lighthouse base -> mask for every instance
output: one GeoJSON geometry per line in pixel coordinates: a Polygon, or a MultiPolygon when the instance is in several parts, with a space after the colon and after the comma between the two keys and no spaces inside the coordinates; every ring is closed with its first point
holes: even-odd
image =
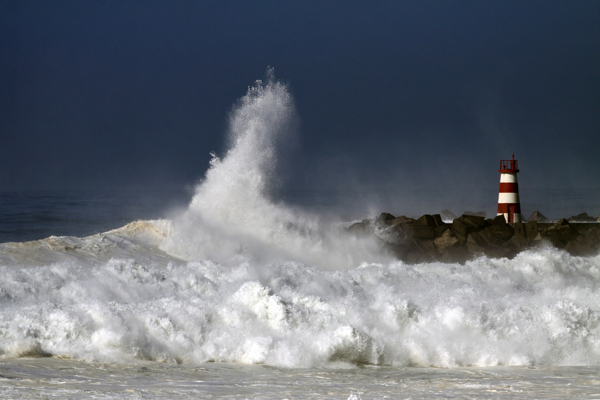
{"type": "Polygon", "coordinates": [[[506,221],[511,223],[516,222],[522,222],[523,220],[520,207],[520,203],[502,203],[498,205],[498,210],[497,215],[503,215],[506,221]]]}

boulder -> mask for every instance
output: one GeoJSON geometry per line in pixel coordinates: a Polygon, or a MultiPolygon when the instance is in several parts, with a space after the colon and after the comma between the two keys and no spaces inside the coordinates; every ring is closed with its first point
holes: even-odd
{"type": "Polygon", "coordinates": [[[437,228],[425,225],[410,224],[406,224],[402,227],[407,239],[408,238],[414,238],[414,237],[427,239],[431,239],[435,238],[436,234],[436,229],[437,228]]]}
{"type": "Polygon", "coordinates": [[[359,236],[366,235],[368,232],[367,228],[363,222],[353,223],[349,228],[348,226],[347,231],[355,235],[359,236]]]}
{"type": "Polygon", "coordinates": [[[436,228],[436,237],[441,236],[445,231],[450,229],[451,225],[447,224],[444,223],[436,228]]]}
{"type": "Polygon", "coordinates": [[[463,263],[467,261],[471,256],[467,250],[465,246],[451,246],[444,248],[440,256],[440,261],[447,263],[463,263]]]}
{"type": "Polygon", "coordinates": [[[535,221],[538,222],[547,222],[548,220],[544,215],[539,212],[540,211],[535,210],[531,215],[526,221],[527,222],[535,221]]]}
{"type": "Polygon", "coordinates": [[[485,218],[484,216],[476,215],[468,215],[466,214],[460,217],[460,218],[466,221],[467,221],[474,226],[478,228],[483,228],[485,225],[485,218]]]}
{"type": "Polygon", "coordinates": [[[512,228],[509,224],[503,223],[505,224],[495,224],[488,227],[484,229],[479,232],[481,237],[490,245],[500,246],[507,241],[512,237],[514,232],[512,228]]]}
{"type": "Polygon", "coordinates": [[[507,225],[505,217],[502,215],[498,215],[492,219],[487,219],[485,220],[485,224],[486,226],[499,225],[507,225]]]}
{"type": "Polygon", "coordinates": [[[467,245],[470,243],[476,245],[480,247],[485,247],[489,244],[488,243],[478,232],[473,232],[468,235],[467,240],[467,245]]]}
{"type": "Polygon", "coordinates": [[[568,242],[572,241],[579,236],[578,232],[567,220],[563,218],[555,224],[550,227],[545,231],[542,232],[542,236],[546,238],[556,247],[560,248],[564,248],[568,242]]]}
{"type": "Polygon", "coordinates": [[[432,240],[417,238],[412,238],[413,248],[419,251],[423,255],[424,255],[427,260],[432,260],[438,257],[438,253],[437,249],[432,240]]]}
{"type": "Polygon", "coordinates": [[[478,232],[473,232],[468,235],[467,240],[466,246],[469,253],[474,254],[484,253],[489,244],[481,236],[478,232]]]}
{"type": "Polygon", "coordinates": [[[415,221],[413,218],[411,218],[404,216],[399,216],[399,217],[389,220],[386,221],[387,224],[393,226],[401,224],[411,223],[415,221]]]}
{"type": "Polygon", "coordinates": [[[523,223],[521,222],[517,222],[512,225],[514,230],[514,235],[517,236],[522,237],[524,240],[526,236],[525,233],[525,228],[523,223]]]}
{"type": "Polygon", "coordinates": [[[514,245],[517,251],[521,251],[527,248],[529,244],[529,241],[523,235],[519,235],[515,234],[515,235],[511,237],[509,241],[514,245]]]}
{"type": "Polygon", "coordinates": [[[385,252],[398,259],[403,260],[405,259],[408,252],[410,248],[409,247],[405,245],[387,242],[383,244],[382,250],[385,252]]]}
{"type": "Polygon", "coordinates": [[[470,220],[463,217],[454,219],[452,225],[452,230],[466,238],[469,233],[478,231],[478,225],[470,220]]]}
{"type": "Polygon", "coordinates": [[[536,221],[529,221],[524,224],[525,236],[527,240],[531,242],[531,241],[538,240],[539,229],[538,228],[538,222],[536,221]]]}
{"type": "Polygon", "coordinates": [[[596,249],[600,249],[600,228],[596,227],[593,227],[589,229],[584,233],[586,239],[591,246],[596,249]]]}
{"type": "Polygon", "coordinates": [[[591,256],[597,254],[598,252],[594,245],[595,243],[586,236],[582,235],[573,240],[568,242],[565,246],[565,250],[569,252],[570,254],[578,256],[591,256]]]}
{"type": "Polygon", "coordinates": [[[433,216],[427,214],[422,216],[415,221],[415,224],[419,225],[423,225],[427,226],[434,227],[434,228],[438,226],[433,216]]]}
{"type": "Polygon", "coordinates": [[[386,212],[383,212],[377,217],[376,222],[382,224],[389,224],[388,221],[390,221],[396,218],[396,217],[391,214],[386,212]]]}
{"type": "Polygon", "coordinates": [[[445,224],[442,219],[440,215],[441,214],[436,214],[432,215],[432,219],[433,218],[436,225],[435,225],[436,227],[445,226],[445,224]]]}
{"type": "Polygon", "coordinates": [[[437,249],[439,254],[442,254],[443,250],[449,247],[457,246],[459,243],[459,241],[451,229],[448,229],[443,232],[441,236],[437,237],[433,242],[437,249]]]}

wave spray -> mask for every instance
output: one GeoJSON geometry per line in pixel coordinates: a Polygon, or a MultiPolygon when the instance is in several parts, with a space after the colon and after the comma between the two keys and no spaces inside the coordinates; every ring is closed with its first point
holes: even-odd
{"type": "Polygon", "coordinates": [[[265,82],[259,80],[238,103],[230,115],[229,128],[229,148],[222,159],[214,154],[204,180],[198,185],[188,210],[174,221],[169,237],[163,242],[162,249],[185,260],[204,259],[208,258],[223,263],[246,261],[272,262],[293,260],[310,263],[325,268],[346,268],[356,266],[363,261],[384,258],[378,255],[377,246],[373,241],[348,237],[338,226],[321,223],[317,217],[272,201],[270,194],[277,180],[276,172],[278,148],[290,139],[295,111],[292,97],[284,84],[275,80],[270,68],[265,82]]]}

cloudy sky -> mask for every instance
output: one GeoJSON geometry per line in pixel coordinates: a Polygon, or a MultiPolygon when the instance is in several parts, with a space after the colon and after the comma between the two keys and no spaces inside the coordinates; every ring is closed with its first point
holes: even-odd
{"type": "Polygon", "coordinates": [[[276,78],[288,83],[295,100],[299,121],[297,145],[287,156],[285,193],[293,198],[295,191],[376,193],[383,198],[406,197],[406,204],[445,194],[456,201],[468,196],[482,196],[493,203],[497,195],[499,161],[515,154],[520,164],[520,190],[600,187],[600,1],[563,1],[127,1],[91,0],[57,1],[0,0],[0,190],[70,188],[183,187],[202,179],[212,151],[224,154],[227,113],[253,82],[264,77],[268,66],[274,67],[276,78]]]}

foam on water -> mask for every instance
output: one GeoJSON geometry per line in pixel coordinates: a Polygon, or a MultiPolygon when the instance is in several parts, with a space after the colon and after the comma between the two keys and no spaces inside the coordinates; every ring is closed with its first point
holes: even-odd
{"type": "Polygon", "coordinates": [[[73,260],[37,267],[1,267],[0,351],[3,357],[54,355],[88,360],[127,362],[137,359],[180,362],[230,361],[292,367],[355,364],[439,366],[542,365],[597,365],[600,361],[600,303],[598,298],[600,257],[578,258],[550,247],[536,252],[526,252],[511,260],[482,258],[462,265],[432,264],[406,265],[400,262],[364,265],[344,271],[328,271],[295,262],[273,264],[226,266],[210,261],[143,265],[134,259],[113,259],[97,266],[84,266],[73,260]]]}
{"type": "Polygon", "coordinates": [[[511,260],[480,258],[462,265],[435,263],[408,265],[382,255],[378,243],[345,235],[340,227],[320,221],[317,217],[275,202],[268,193],[274,179],[278,144],[286,138],[294,104],[285,86],[271,78],[252,87],[231,114],[230,148],[222,159],[215,156],[188,209],[171,221],[140,221],[114,231],[83,238],[55,237],[33,242],[0,244],[0,355],[6,358],[49,355],[87,360],[126,362],[139,359],[174,362],[228,361],[289,367],[348,366],[363,364],[402,366],[593,365],[600,364],[600,256],[580,258],[548,246],[524,252],[511,260]]]}

